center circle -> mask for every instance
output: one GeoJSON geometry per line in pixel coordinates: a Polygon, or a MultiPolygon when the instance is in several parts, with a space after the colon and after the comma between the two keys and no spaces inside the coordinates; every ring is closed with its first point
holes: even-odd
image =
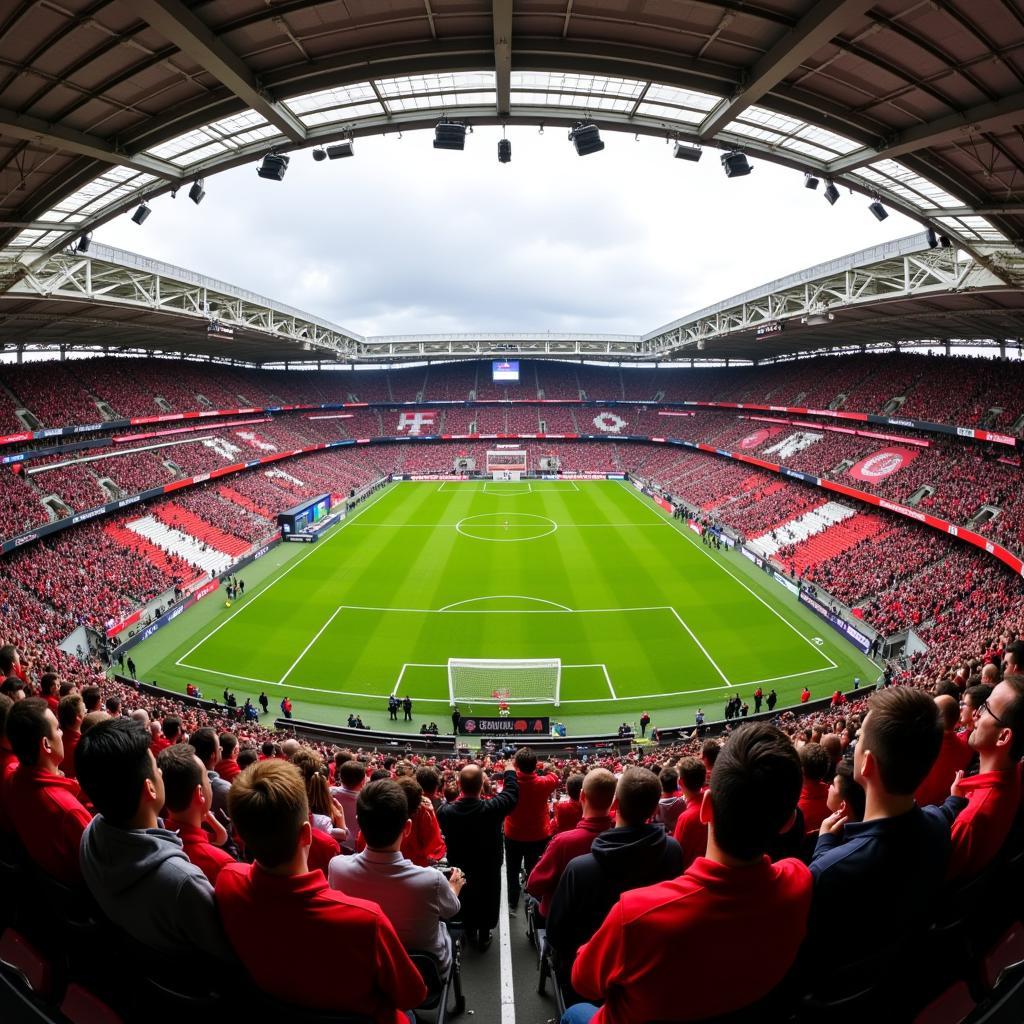
{"type": "Polygon", "coordinates": [[[554,533],[557,529],[557,524],[547,517],[533,514],[511,513],[487,513],[465,517],[456,524],[456,531],[462,535],[473,539],[498,542],[516,542],[536,540],[554,533]]]}

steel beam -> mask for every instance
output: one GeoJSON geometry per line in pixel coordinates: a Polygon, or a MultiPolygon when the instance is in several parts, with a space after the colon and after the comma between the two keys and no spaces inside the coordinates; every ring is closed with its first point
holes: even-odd
{"type": "Polygon", "coordinates": [[[510,91],[512,36],[512,10],[513,0],[492,0],[494,55],[496,78],[496,105],[498,115],[509,115],[511,100],[510,91]]]}

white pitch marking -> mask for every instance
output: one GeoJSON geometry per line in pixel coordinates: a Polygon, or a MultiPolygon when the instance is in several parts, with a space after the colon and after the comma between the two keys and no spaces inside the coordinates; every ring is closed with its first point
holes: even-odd
{"type": "MultiPolygon", "coordinates": [[[[493,595],[461,600],[445,606],[437,610],[441,612],[451,611],[461,605],[484,601],[490,601],[507,599],[514,600],[532,601],[543,604],[550,605],[559,610],[567,612],[574,610],[560,603],[539,598],[522,595],[493,595]]],[[[505,610],[513,614],[515,610],[505,610]]]]}
{"type": "Polygon", "coordinates": [[[507,873],[503,861],[500,869],[501,881],[501,895],[499,911],[500,989],[501,1024],[516,1024],[516,1019],[511,948],[507,873]]]}
{"type": "MultiPolygon", "coordinates": [[[[831,668],[838,668],[837,664],[823,651],[819,649],[798,629],[794,625],[721,562],[712,557],[710,553],[688,535],[688,531],[675,526],[674,522],[664,518],[667,525],[673,526],[676,533],[691,543],[724,572],[731,577],[753,596],[757,600],[782,621],[807,644],[829,663],[831,668]]],[[[647,504],[632,485],[623,488],[645,507],[659,518],[663,518],[657,511],[654,506],[647,504]]]]}
{"type": "Polygon", "coordinates": [[[613,700],[617,700],[618,699],[611,681],[611,679],[606,665],[602,663],[600,667],[602,668],[609,691],[613,700]]]}
{"type": "Polygon", "coordinates": [[[339,606],[331,615],[306,646],[284,674],[278,682],[282,685],[294,669],[304,657],[334,620],[341,610],[343,610],[343,606],[339,606]]]}
{"type": "Polygon", "coordinates": [[[669,609],[675,617],[717,672],[728,687],[733,685],[725,674],[721,669],[701,642],[678,613],[673,606],[669,609]]]}

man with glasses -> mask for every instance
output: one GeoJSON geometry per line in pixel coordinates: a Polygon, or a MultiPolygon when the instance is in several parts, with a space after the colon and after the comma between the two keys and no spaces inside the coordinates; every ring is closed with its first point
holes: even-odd
{"type": "Polygon", "coordinates": [[[1011,829],[1021,801],[1021,758],[1024,754],[1024,675],[1007,675],[974,712],[972,729],[969,739],[970,747],[979,754],[980,772],[971,778],[957,778],[950,793],[967,798],[967,805],[954,822],[951,833],[952,851],[948,872],[948,879],[966,879],[974,876],[995,859],[1011,829]]]}

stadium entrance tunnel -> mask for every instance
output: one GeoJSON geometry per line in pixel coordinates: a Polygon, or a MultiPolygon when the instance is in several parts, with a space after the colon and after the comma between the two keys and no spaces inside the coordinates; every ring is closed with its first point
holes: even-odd
{"type": "Polygon", "coordinates": [[[557,529],[557,523],[545,516],[519,512],[500,512],[479,514],[463,518],[455,526],[457,532],[466,537],[477,540],[507,543],[536,540],[553,534],[557,529]]]}

